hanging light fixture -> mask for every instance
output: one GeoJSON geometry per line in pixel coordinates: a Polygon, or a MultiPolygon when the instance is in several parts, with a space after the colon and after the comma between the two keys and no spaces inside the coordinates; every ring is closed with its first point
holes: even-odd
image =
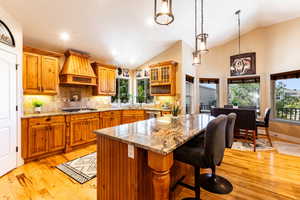
{"type": "Polygon", "coordinates": [[[237,14],[238,18],[238,55],[240,55],[240,51],[241,41],[240,26],[240,16],[241,10],[237,10],[235,13],[236,16],[237,14]]]}
{"type": "Polygon", "coordinates": [[[172,12],[172,0],[153,0],[155,1],[154,10],[154,19],[157,24],[162,25],[167,25],[171,24],[174,20],[174,16],[172,12]]]}
{"type": "Polygon", "coordinates": [[[195,0],[195,51],[193,53],[193,65],[197,65],[201,64],[201,54],[199,50],[198,49],[197,34],[198,34],[197,31],[197,24],[198,26],[197,19],[197,0],[195,0]]]}
{"type": "Polygon", "coordinates": [[[204,14],[203,10],[204,12],[203,5],[203,0],[201,0],[201,32],[197,37],[197,38],[199,42],[199,49],[200,53],[206,53],[208,52],[207,43],[208,34],[206,33],[204,33],[204,14]]]}

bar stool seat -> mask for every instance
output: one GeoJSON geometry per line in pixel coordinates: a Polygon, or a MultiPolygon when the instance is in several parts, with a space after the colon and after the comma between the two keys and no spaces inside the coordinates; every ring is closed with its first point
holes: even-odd
{"type": "MultiPolygon", "coordinates": [[[[215,119],[210,122],[207,127],[204,139],[202,141],[201,137],[195,139],[182,146],[174,151],[174,156],[175,160],[191,165],[194,169],[194,186],[189,185],[183,182],[184,176],[179,180],[176,185],[180,185],[185,187],[195,192],[195,198],[186,198],[183,200],[189,200],[193,199],[196,200],[200,200],[200,168],[208,168],[215,169],[215,166],[221,164],[224,155],[225,143],[225,133],[227,121],[227,115],[220,115],[215,119]]],[[[212,171],[215,172],[215,170],[212,171]]]]}

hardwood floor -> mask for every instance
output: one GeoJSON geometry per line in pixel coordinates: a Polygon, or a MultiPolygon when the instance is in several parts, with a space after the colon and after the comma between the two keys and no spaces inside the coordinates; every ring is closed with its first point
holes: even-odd
{"type": "MultiPolygon", "coordinates": [[[[217,174],[226,177],[233,184],[234,188],[233,192],[228,195],[217,195],[201,190],[201,196],[203,200],[207,199],[216,200],[235,199],[276,200],[300,199],[300,157],[296,157],[279,154],[276,152],[245,152],[234,150],[227,150],[222,164],[217,170],[217,174]]],[[[96,200],[96,178],[82,185],[73,180],[55,168],[56,165],[96,151],[96,145],[91,145],[87,147],[65,154],[53,156],[39,161],[29,163],[19,168],[0,178],[0,200],[65,200],[69,199],[82,200],[96,200]]],[[[192,196],[194,193],[184,188],[180,195],[176,199],[192,196]]],[[[192,176],[186,181],[193,183],[192,176]]]]}

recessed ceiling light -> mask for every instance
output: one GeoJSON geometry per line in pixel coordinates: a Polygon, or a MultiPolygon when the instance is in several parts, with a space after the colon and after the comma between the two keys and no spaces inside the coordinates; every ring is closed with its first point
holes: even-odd
{"type": "Polygon", "coordinates": [[[112,51],[112,55],[114,56],[118,55],[118,53],[114,48],[112,51]]]}
{"type": "Polygon", "coordinates": [[[68,41],[70,39],[70,35],[66,32],[62,32],[60,35],[60,39],[64,41],[68,41]]]}
{"type": "Polygon", "coordinates": [[[134,64],[135,63],[135,59],[133,58],[130,59],[130,64],[134,64]]]}

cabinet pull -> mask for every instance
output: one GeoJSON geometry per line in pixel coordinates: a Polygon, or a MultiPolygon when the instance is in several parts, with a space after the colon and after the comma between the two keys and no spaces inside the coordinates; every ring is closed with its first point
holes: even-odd
{"type": "Polygon", "coordinates": [[[49,118],[46,119],[47,122],[51,120],[50,116],[49,118]]]}

